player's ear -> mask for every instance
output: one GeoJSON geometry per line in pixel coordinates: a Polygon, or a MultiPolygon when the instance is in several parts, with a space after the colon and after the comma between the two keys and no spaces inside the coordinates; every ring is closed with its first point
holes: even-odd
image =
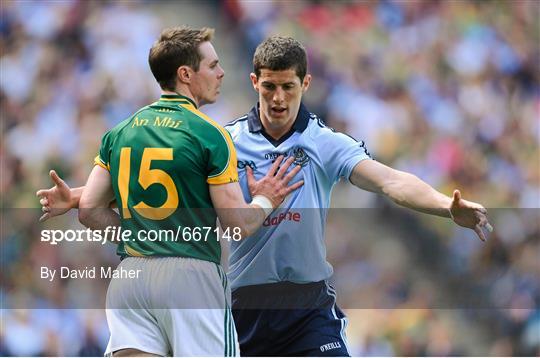
{"type": "Polygon", "coordinates": [[[192,69],[188,66],[182,65],[184,66],[180,66],[177,70],[177,76],[180,82],[188,84],[191,82],[192,74],[192,69]]]}
{"type": "Polygon", "coordinates": [[[250,77],[253,87],[255,90],[255,91],[259,92],[258,83],[258,79],[256,74],[254,73],[250,73],[250,77]]]}
{"type": "Polygon", "coordinates": [[[302,85],[302,93],[305,93],[308,89],[310,85],[311,81],[311,76],[310,74],[306,74],[306,76],[304,78],[302,85]]]}

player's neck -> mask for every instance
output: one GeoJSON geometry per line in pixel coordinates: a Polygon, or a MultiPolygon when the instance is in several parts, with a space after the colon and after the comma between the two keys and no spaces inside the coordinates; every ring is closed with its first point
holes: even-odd
{"type": "Polygon", "coordinates": [[[162,88],[162,94],[167,95],[178,95],[186,97],[190,99],[196,104],[197,108],[200,107],[198,102],[188,89],[175,88],[177,89],[175,91],[163,90],[162,88]]]}
{"type": "Polygon", "coordinates": [[[265,132],[271,137],[276,140],[278,140],[281,138],[290,131],[294,124],[294,121],[288,122],[287,124],[283,125],[273,125],[268,121],[261,116],[261,123],[263,127],[265,132]]]}

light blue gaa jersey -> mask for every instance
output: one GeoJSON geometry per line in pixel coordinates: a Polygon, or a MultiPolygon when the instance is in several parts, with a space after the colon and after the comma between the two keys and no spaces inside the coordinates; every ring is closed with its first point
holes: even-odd
{"type": "Polygon", "coordinates": [[[286,281],[297,283],[317,282],[329,278],[333,273],[332,267],[326,260],[326,251],[324,236],[327,213],[334,184],[341,178],[348,178],[356,164],[371,157],[363,142],[358,142],[349,136],[335,132],[324,124],[316,115],[311,113],[302,104],[299,113],[290,132],[277,141],[266,134],[259,119],[258,106],[254,107],[247,115],[225,126],[232,136],[237,151],[240,182],[245,200],[250,203],[251,199],[247,185],[246,166],[251,167],[257,180],[266,174],[274,161],[279,155],[294,156],[296,165],[301,165],[302,169],[290,184],[304,179],[304,186],[289,195],[279,209],[275,210],[265,221],[262,227],[253,235],[238,242],[232,241],[229,274],[233,289],[245,286],[286,281]]]}

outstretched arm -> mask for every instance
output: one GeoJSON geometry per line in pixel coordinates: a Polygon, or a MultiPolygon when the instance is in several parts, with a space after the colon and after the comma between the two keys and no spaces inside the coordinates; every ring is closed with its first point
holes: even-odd
{"type": "Polygon", "coordinates": [[[393,169],[374,160],[364,160],[356,165],[349,180],[356,186],[369,191],[386,195],[397,204],[425,213],[452,218],[458,225],[472,229],[482,241],[486,240],[482,227],[492,231],[492,227],[489,223],[486,215],[487,211],[482,205],[462,199],[459,190],[455,190],[452,198],[442,194],[414,175],[393,169]]]}
{"type": "MultiPolygon", "coordinates": [[[[83,186],[74,188],[70,188],[58,175],[53,169],[49,173],[51,179],[55,185],[48,189],[41,189],[36,192],[36,196],[40,197],[40,204],[44,213],[38,221],[43,222],[53,217],[62,215],[72,209],[78,208],[81,196],[85,187],[83,186]]],[[[109,206],[113,208],[116,207],[116,201],[112,200],[109,206]]]]}

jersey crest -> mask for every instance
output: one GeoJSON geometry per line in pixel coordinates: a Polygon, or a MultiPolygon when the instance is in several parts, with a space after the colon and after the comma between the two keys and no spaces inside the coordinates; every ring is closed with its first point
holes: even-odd
{"type": "Polygon", "coordinates": [[[295,159],[294,162],[295,165],[299,165],[303,167],[310,161],[310,158],[304,150],[304,149],[300,147],[297,147],[292,150],[295,159]]]}

